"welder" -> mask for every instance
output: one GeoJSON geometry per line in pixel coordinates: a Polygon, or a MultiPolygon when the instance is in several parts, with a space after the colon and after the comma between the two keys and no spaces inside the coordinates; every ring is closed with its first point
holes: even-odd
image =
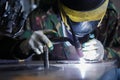
{"type": "MultiPolygon", "coordinates": [[[[38,55],[44,53],[44,44],[45,46],[46,44],[49,49],[49,53],[50,59],[55,60],[76,60],[83,59],[89,61],[102,61],[104,57],[105,53],[104,46],[101,41],[98,40],[96,34],[94,34],[97,29],[101,29],[101,24],[103,23],[106,12],[109,4],[109,0],[60,0],[52,0],[54,1],[48,0],[40,0],[39,6],[34,10],[30,13],[26,20],[26,23],[21,34],[14,38],[14,37],[4,35],[8,38],[2,38],[0,42],[1,44],[6,44],[2,42],[6,42],[10,43],[9,45],[9,49],[7,45],[4,45],[4,47],[1,46],[1,52],[9,57],[8,54],[14,57],[15,58],[24,58],[29,56],[34,53],[38,55]]],[[[116,20],[116,16],[115,15],[115,19],[114,22],[116,20]]],[[[112,14],[116,15],[115,13],[112,14]]]]}
{"type": "Polygon", "coordinates": [[[58,44],[55,44],[54,47],[54,51],[53,49],[50,53],[50,57],[51,59],[60,60],[67,60],[65,59],[72,60],[77,60],[81,58],[87,60],[95,60],[99,61],[103,60],[104,54],[104,48],[100,41],[96,39],[95,38],[95,34],[94,36],[93,32],[101,23],[106,12],[109,0],[91,0],[93,1],[85,0],[70,0],[72,1],[64,0],[56,0],[58,1],[49,2],[51,1],[46,2],[44,1],[40,1],[40,4],[38,8],[33,11],[30,15],[30,18],[28,18],[26,26],[35,31],[35,34],[30,37],[29,42],[30,45],[34,50],[37,54],[41,54],[43,51],[43,46],[41,42],[40,43],[40,39],[41,37],[43,42],[43,44],[45,40],[43,40],[44,37],[40,35],[42,35],[45,34],[50,41],[46,42],[45,43],[47,43],[48,47],[52,46],[51,43],[53,39],[53,44],[58,42],[58,44]],[[46,4],[50,4],[48,5],[46,7],[46,4]],[[55,38],[57,40],[54,42],[55,38]],[[59,43],[61,42],[63,42],[64,43],[59,43]]]}

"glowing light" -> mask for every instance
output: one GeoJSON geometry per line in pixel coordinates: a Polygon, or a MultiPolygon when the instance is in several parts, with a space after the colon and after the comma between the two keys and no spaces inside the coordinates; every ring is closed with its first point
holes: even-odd
{"type": "Polygon", "coordinates": [[[81,74],[81,78],[84,79],[87,71],[87,65],[85,63],[81,63],[83,64],[79,64],[75,66],[77,67],[81,74]]]}

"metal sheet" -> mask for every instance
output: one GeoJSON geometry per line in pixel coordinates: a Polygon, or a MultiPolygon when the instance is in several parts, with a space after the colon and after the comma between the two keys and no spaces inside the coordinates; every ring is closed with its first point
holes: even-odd
{"type": "Polygon", "coordinates": [[[115,62],[115,61],[104,62],[96,63],[80,63],[77,61],[50,61],[50,68],[48,69],[44,69],[43,64],[41,62],[37,61],[37,62],[24,63],[20,64],[16,64],[2,65],[0,67],[0,80],[95,80],[99,79],[102,74],[103,76],[103,73],[111,69],[116,67],[115,62]]]}

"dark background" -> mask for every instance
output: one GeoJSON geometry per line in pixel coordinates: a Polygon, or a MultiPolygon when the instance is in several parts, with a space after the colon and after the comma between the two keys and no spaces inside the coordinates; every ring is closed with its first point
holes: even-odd
{"type": "Polygon", "coordinates": [[[120,14],[120,0],[110,0],[114,2],[112,3],[114,3],[116,7],[120,14]]]}

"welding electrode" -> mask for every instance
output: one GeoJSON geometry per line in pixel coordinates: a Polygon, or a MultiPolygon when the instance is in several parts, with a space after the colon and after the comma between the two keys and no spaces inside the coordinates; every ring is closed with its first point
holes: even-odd
{"type": "Polygon", "coordinates": [[[44,69],[49,69],[49,57],[48,50],[47,46],[44,46],[44,57],[43,55],[44,61],[44,69]]]}

